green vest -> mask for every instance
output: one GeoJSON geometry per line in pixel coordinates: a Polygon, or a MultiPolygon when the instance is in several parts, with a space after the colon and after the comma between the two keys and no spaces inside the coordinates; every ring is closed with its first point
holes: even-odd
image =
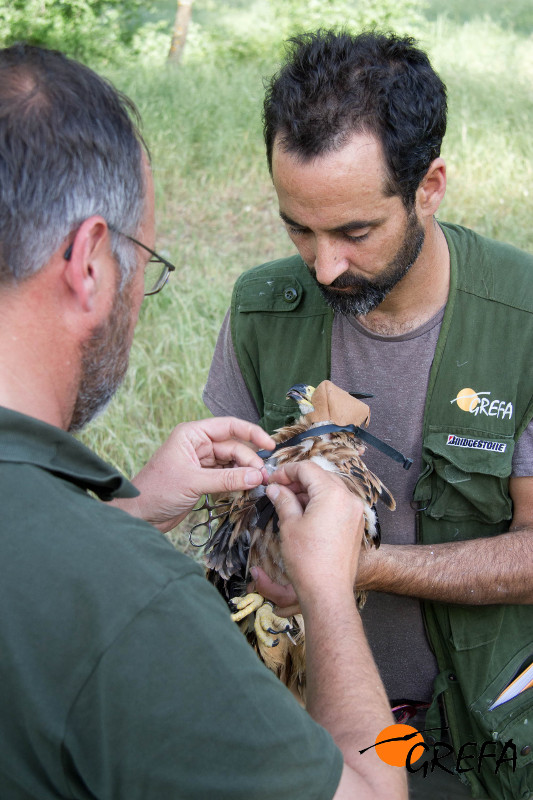
{"type": "MultiPolygon", "coordinates": [[[[491,536],[508,531],[513,507],[507,490],[515,442],[533,417],[533,257],[455,225],[441,224],[450,249],[451,271],[450,291],[429,380],[423,427],[423,468],[413,495],[418,504],[419,542],[427,544],[491,536]]],[[[502,764],[495,775],[496,759],[483,758],[479,770],[476,758],[461,762],[475,798],[487,791],[494,800],[524,800],[533,796],[533,688],[489,712],[489,706],[519,671],[533,661],[533,608],[523,605],[470,606],[423,602],[428,635],[441,671],[435,683],[435,700],[428,716],[428,727],[440,724],[437,697],[442,698],[456,753],[467,742],[495,741],[500,749],[511,738],[518,752],[515,772],[510,761],[502,764]]],[[[296,405],[284,398],[288,387],[297,382],[316,384],[330,376],[332,314],[299,255],[260,266],[243,274],[236,283],[232,299],[231,332],[239,366],[261,416],[261,423],[269,432],[291,420],[297,413],[296,405]]],[[[463,752],[471,757],[472,747],[463,752]]]]}

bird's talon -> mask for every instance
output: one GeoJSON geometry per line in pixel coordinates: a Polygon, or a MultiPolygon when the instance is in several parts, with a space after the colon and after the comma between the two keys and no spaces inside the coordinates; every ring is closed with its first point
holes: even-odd
{"type": "Polygon", "coordinates": [[[231,614],[231,618],[234,622],[238,622],[261,607],[263,603],[263,597],[256,593],[250,593],[242,597],[237,597],[231,598],[229,602],[236,610],[235,612],[231,614]]]}
{"type": "Polygon", "coordinates": [[[277,616],[273,611],[273,603],[266,601],[257,612],[254,625],[256,634],[260,642],[267,647],[273,647],[279,644],[280,638],[273,639],[272,635],[279,637],[279,634],[285,634],[292,628],[288,619],[277,616]]]}
{"type": "MultiPolygon", "coordinates": [[[[267,628],[268,632],[276,634],[277,633],[284,633],[284,634],[288,633],[295,634],[299,632],[299,628],[291,626],[291,624],[288,620],[285,626],[281,628],[275,629],[271,628],[267,628]]],[[[284,618],[277,617],[276,615],[272,615],[276,621],[283,620],[284,618]]]]}

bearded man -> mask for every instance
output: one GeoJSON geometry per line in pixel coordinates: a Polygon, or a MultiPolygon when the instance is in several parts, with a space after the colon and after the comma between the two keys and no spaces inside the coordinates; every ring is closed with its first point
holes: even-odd
{"type": "MultiPolygon", "coordinates": [[[[368,447],[364,460],[396,498],[397,510],[380,512],[382,547],[366,551],[359,562],[357,590],[370,592],[361,616],[391,703],[419,727],[430,727],[455,750],[449,774],[440,769],[409,787],[413,797],[474,797],[515,798],[533,794],[533,771],[526,723],[533,710],[532,689],[519,708],[493,704],[500,692],[530,664],[533,635],[533,384],[533,257],[512,247],[486,239],[465,228],[437,221],[436,215],[446,189],[446,166],[439,153],[446,126],[446,87],[411,38],[375,33],[351,34],[320,31],[291,39],[287,60],[268,86],[264,106],[264,129],[267,157],[283,223],[299,254],[255,268],[240,276],[218,341],[203,399],[213,414],[232,414],[261,424],[270,432],[292,421],[298,410],[285,399],[286,387],[301,381],[315,385],[328,378],[346,391],[370,393],[371,432],[413,459],[413,469],[405,473],[379,451],[368,447]],[[512,735],[521,739],[517,765],[498,770],[484,759],[476,769],[459,768],[464,785],[452,773],[463,744],[497,740],[502,748],[512,735]]],[[[281,617],[293,612],[294,594],[272,585],[258,572],[256,590],[279,605],[281,617]]]]}

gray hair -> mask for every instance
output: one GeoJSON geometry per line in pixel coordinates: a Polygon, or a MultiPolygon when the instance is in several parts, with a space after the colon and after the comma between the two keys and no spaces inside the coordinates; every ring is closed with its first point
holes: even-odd
{"type": "MultiPolygon", "coordinates": [[[[104,79],[85,66],[58,52],[22,44],[0,50],[0,283],[20,281],[34,274],[45,265],[64,240],[87,218],[99,214],[118,232],[134,235],[139,227],[144,209],[145,189],[142,165],[143,140],[138,128],[139,115],[133,103],[104,79]]],[[[120,286],[126,285],[137,264],[133,244],[123,236],[111,233],[112,248],[121,270],[120,286]]]]}

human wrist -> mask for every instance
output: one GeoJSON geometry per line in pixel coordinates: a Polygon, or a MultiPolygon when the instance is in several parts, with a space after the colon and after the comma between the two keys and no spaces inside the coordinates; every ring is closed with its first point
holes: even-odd
{"type": "Polygon", "coordinates": [[[383,590],[383,580],[387,563],[391,554],[388,551],[389,546],[385,545],[381,545],[378,550],[374,548],[367,550],[362,549],[359,559],[358,566],[354,588],[363,591],[379,591],[383,590]]]}
{"type": "Polygon", "coordinates": [[[296,589],[301,610],[304,618],[309,618],[319,614],[332,615],[357,613],[357,607],[354,592],[353,583],[347,581],[339,582],[329,588],[321,582],[314,583],[313,590],[308,591],[296,589]]]}

